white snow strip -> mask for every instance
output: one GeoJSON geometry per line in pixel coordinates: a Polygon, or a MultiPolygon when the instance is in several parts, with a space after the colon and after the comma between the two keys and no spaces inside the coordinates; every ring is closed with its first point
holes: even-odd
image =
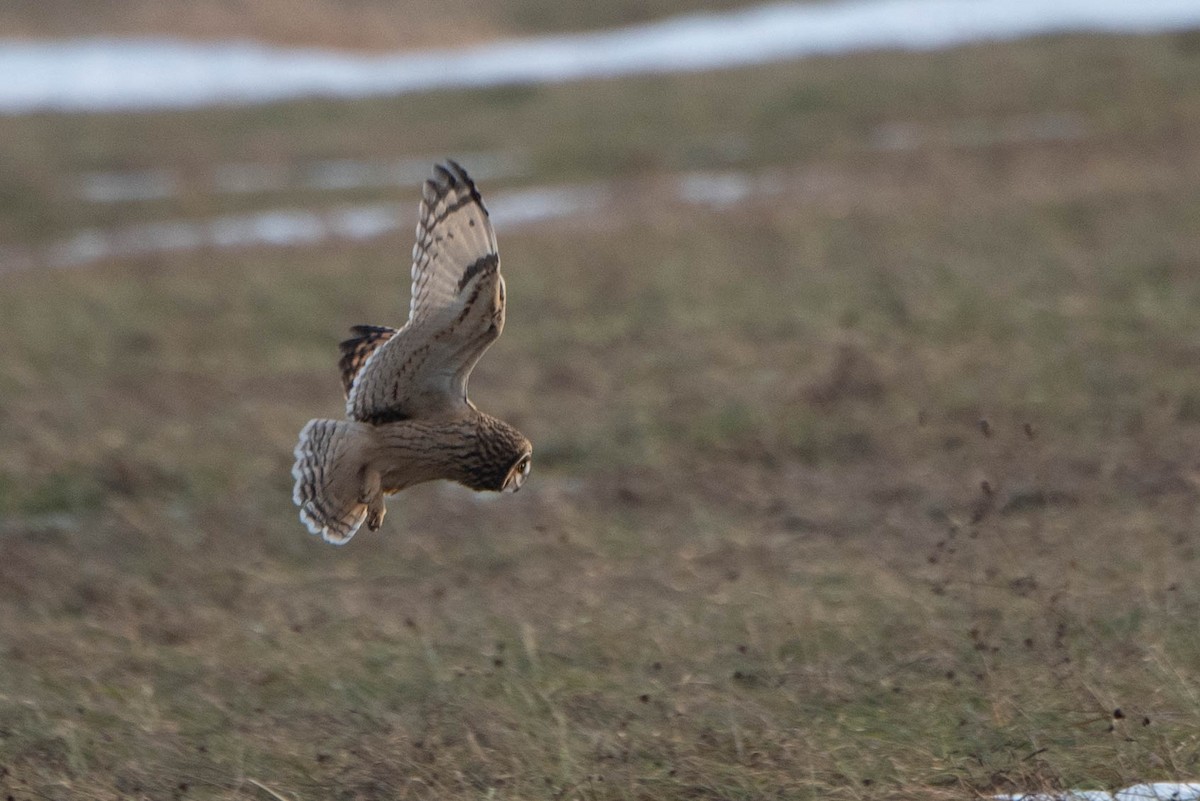
{"type": "Polygon", "coordinates": [[[497,193],[492,199],[486,201],[495,225],[501,228],[533,223],[573,216],[598,208],[606,202],[608,195],[607,190],[598,185],[583,185],[579,186],[541,187],[497,193]]]}
{"type": "MultiPolygon", "coordinates": [[[[186,184],[191,190],[205,189],[215,194],[246,194],[302,190],[315,191],[343,191],[356,189],[418,186],[429,174],[430,164],[438,162],[442,155],[396,159],[333,159],[293,165],[248,162],[221,164],[205,176],[189,176],[190,181],[169,168],[87,173],[78,179],[77,196],[87,201],[105,204],[165,199],[181,195],[186,184]]],[[[527,159],[520,155],[501,153],[468,153],[456,157],[470,166],[472,174],[478,179],[512,178],[528,171],[527,159]]]]}
{"type": "Polygon", "coordinates": [[[399,204],[379,204],[373,205],[349,207],[335,211],[330,217],[329,228],[333,235],[348,240],[357,241],[373,239],[391,232],[399,228],[400,221],[404,212],[399,204]]]}
{"type": "MultiPolygon", "coordinates": [[[[0,248],[0,273],[38,267],[71,268],[107,260],[144,256],[149,254],[252,247],[293,247],[335,240],[360,241],[373,239],[415,225],[416,207],[398,202],[335,207],[321,211],[297,209],[278,209],[199,220],[139,223],[112,230],[84,229],[46,247],[39,255],[30,249],[0,248]]],[[[583,214],[609,202],[609,191],[600,185],[540,187],[491,193],[487,202],[496,224],[505,229],[583,214]]]]}
{"type": "Polygon", "coordinates": [[[1119,791],[1115,794],[1116,801],[1198,801],[1200,797],[1200,783],[1182,783],[1158,782],[1156,783],[1135,785],[1119,791]]]}
{"type": "Polygon", "coordinates": [[[695,172],[685,174],[679,178],[677,193],[680,199],[686,203],[720,209],[731,207],[752,196],[760,196],[776,194],[784,188],[777,176],[754,176],[741,172],[695,172]]]}
{"type": "Polygon", "coordinates": [[[1068,790],[1055,793],[1004,794],[993,796],[996,801],[1113,801],[1113,795],[1105,791],[1077,790],[1068,790]]]}
{"type": "Polygon", "coordinates": [[[522,39],[452,50],[437,50],[377,56],[310,49],[275,48],[251,42],[195,43],[163,39],[99,39],[46,42],[9,41],[0,46],[0,113],[26,113],[38,110],[99,111],[267,102],[304,96],[361,97],[453,88],[546,83],[634,74],[714,69],[871,49],[934,49],[975,42],[1072,31],[1146,33],[1200,27],[1200,3],[1191,0],[849,0],[842,2],[772,4],[720,14],[695,15],[607,31],[522,39]]]}
{"type": "Polygon", "coordinates": [[[1050,793],[1041,792],[1024,794],[1018,793],[996,795],[992,797],[997,801],[1200,801],[1200,783],[1159,782],[1134,785],[1118,791],[1114,794],[1105,791],[1087,790],[1067,790],[1050,793]]]}

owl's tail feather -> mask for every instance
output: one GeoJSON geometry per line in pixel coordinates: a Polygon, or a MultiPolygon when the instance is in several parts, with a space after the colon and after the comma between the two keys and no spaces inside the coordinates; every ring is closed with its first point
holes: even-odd
{"type": "Polygon", "coordinates": [[[294,453],[296,459],[292,471],[295,481],[293,500],[300,508],[300,518],[312,533],[321,536],[327,542],[340,545],[349,541],[368,516],[368,505],[363,502],[365,469],[372,440],[369,427],[361,423],[323,419],[309,420],[301,432],[294,453]]]}

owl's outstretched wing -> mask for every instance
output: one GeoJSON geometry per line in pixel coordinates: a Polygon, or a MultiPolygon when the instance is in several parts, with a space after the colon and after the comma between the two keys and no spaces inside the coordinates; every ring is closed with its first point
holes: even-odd
{"type": "Polygon", "coordinates": [[[424,184],[412,270],[412,297],[408,322],[401,330],[383,335],[383,329],[359,331],[362,340],[343,353],[343,374],[361,359],[348,390],[347,413],[353,419],[376,424],[415,417],[454,412],[467,405],[467,384],[471,370],[490,344],[500,335],[504,322],[504,286],[494,232],[479,193],[464,169],[451,160],[435,169],[433,178],[424,184]]]}
{"type": "Polygon", "coordinates": [[[463,168],[451,160],[445,165],[434,167],[435,178],[425,181],[417,231],[417,241],[413,248],[412,287],[409,322],[417,323],[460,305],[464,288],[471,278],[488,269],[500,269],[496,239],[487,211],[474,183],[463,168]]]}

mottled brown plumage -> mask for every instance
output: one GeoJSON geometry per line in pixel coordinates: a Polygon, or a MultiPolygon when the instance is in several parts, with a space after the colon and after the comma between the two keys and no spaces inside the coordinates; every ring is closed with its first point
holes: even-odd
{"type": "Polygon", "coordinates": [[[355,335],[338,344],[341,355],[338,364],[342,379],[344,396],[348,399],[355,378],[373,352],[396,333],[396,329],[387,326],[357,325],[351,328],[355,335]]]}
{"type": "Polygon", "coordinates": [[[530,471],[532,445],[513,426],[477,410],[466,395],[470,372],[487,347],[501,334],[505,319],[505,292],[495,238],[488,215],[473,181],[461,167],[452,161],[435,168],[434,179],[425,183],[412,265],[412,297],[408,322],[398,330],[383,326],[354,326],[354,336],[341,344],[340,368],[349,420],[312,420],[302,429],[296,449],[294,502],[300,507],[300,517],[312,532],[338,545],[349,540],[364,522],[373,530],[380,528],[385,512],[384,496],[425,481],[448,478],[478,491],[517,491],[530,471]]]}

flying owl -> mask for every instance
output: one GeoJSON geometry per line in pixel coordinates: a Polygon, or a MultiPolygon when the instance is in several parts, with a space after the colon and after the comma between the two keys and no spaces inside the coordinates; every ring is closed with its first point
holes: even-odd
{"type": "Polygon", "coordinates": [[[346,544],[364,522],[370,530],[379,530],[385,514],[384,496],[432,479],[450,479],[477,491],[518,491],[530,472],[532,443],[511,425],[478,410],[467,395],[468,376],[484,352],[499,336],[505,323],[505,290],[494,232],[477,187],[462,167],[450,160],[424,184],[412,269],[412,295],[407,323],[401,329],[379,326],[355,326],[354,336],[341,344],[341,372],[348,420],[311,419],[300,432],[292,473],[296,481],[293,498],[308,529],[333,544],[346,544]]]}

